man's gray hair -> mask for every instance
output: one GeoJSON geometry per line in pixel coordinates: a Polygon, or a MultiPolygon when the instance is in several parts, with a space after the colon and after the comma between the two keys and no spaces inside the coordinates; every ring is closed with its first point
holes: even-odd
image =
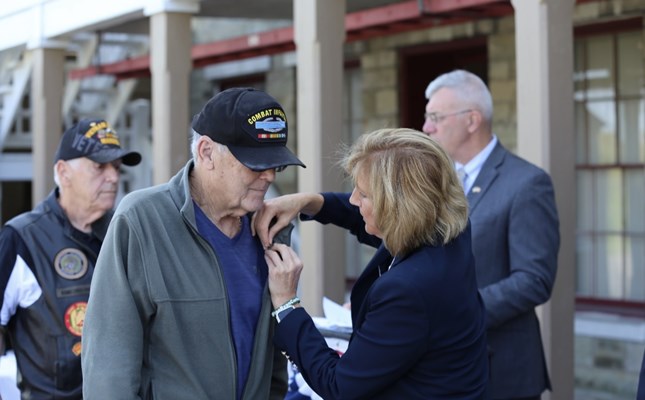
{"type": "MultiPolygon", "coordinates": [[[[190,148],[193,160],[197,161],[197,143],[200,138],[202,135],[194,130],[195,129],[191,129],[192,134],[190,148]]],[[[228,147],[215,141],[212,141],[218,146],[216,146],[219,152],[220,153],[224,153],[228,151],[228,147]]]]}
{"type": "Polygon", "coordinates": [[[442,74],[433,80],[427,87],[425,93],[426,98],[429,99],[439,90],[443,88],[448,88],[454,91],[461,103],[468,107],[471,107],[481,112],[486,121],[491,122],[493,117],[493,106],[491,93],[486,85],[480,77],[470,72],[463,70],[454,70],[454,71],[442,74]]]}
{"type": "MultiPolygon", "coordinates": [[[[60,182],[60,178],[57,171],[56,167],[56,163],[53,168],[53,177],[55,184],[59,189],[59,192],[62,192],[63,188],[61,188],[60,182]]],[[[71,159],[64,162],[69,163],[72,167],[76,167],[80,159],[81,158],[74,158],[76,159],[71,159]]]]}

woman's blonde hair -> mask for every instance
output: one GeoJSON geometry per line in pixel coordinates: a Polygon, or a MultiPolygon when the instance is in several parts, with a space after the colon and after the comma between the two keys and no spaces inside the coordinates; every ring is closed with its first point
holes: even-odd
{"type": "Polygon", "coordinates": [[[383,129],[362,135],[355,144],[351,146],[341,162],[343,167],[355,183],[358,177],[362,177],[367,184],[368,194],[373,204],[373,210],[376,226],[382,234],[385,247],[394,255],[404,255],[425,244],[435,245],[446,244],[457,236],[466,228],[468,221],[468,205],[463,189],[455,171],[453,162],[439,144],[425,134],[415,130],[403,128],[383,129]]]}

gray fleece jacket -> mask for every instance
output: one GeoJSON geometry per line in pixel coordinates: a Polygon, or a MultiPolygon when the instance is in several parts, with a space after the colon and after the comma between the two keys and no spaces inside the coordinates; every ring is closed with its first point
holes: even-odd
{"type": "MultiPolygon", "coordinates": [[[[83,394],[85,400],[105,399],[236,400],[236,356],[230,329],[230,313],[226,287],[217,257],[209,243],[198,234],[189,186],[189,175],[194,165],[192,160],[168,183],[128,194],[119,204],[100,252],[91,286],[89,302],[83,330],[82,347],[83,394]]],[[[261,312],[257,325],[251,367],[242,400],[283,399],[286,391],[286,358],[271,344],[275,321],[271,317],[271,300],[265,286],[261,312]]]]}

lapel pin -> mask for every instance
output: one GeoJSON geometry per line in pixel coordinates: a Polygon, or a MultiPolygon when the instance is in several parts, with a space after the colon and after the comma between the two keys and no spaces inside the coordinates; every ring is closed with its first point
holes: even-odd
{"type": "Polygon", "coordinates": [[[478,186],[476,186],[472,188],[472,192],[474,193],[478,193],[481,192],[481,188],[478,186]]]}

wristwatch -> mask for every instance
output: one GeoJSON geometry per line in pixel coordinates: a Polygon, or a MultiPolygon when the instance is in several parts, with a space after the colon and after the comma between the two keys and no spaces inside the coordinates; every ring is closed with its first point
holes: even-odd
{"type": "Polygon", "coordinates": [[[291,306],[289,307],[284,309],[275,314],[275,317],[278,323],[279,323],[290,313],[296,308],[295,306],[291,306]]]}

